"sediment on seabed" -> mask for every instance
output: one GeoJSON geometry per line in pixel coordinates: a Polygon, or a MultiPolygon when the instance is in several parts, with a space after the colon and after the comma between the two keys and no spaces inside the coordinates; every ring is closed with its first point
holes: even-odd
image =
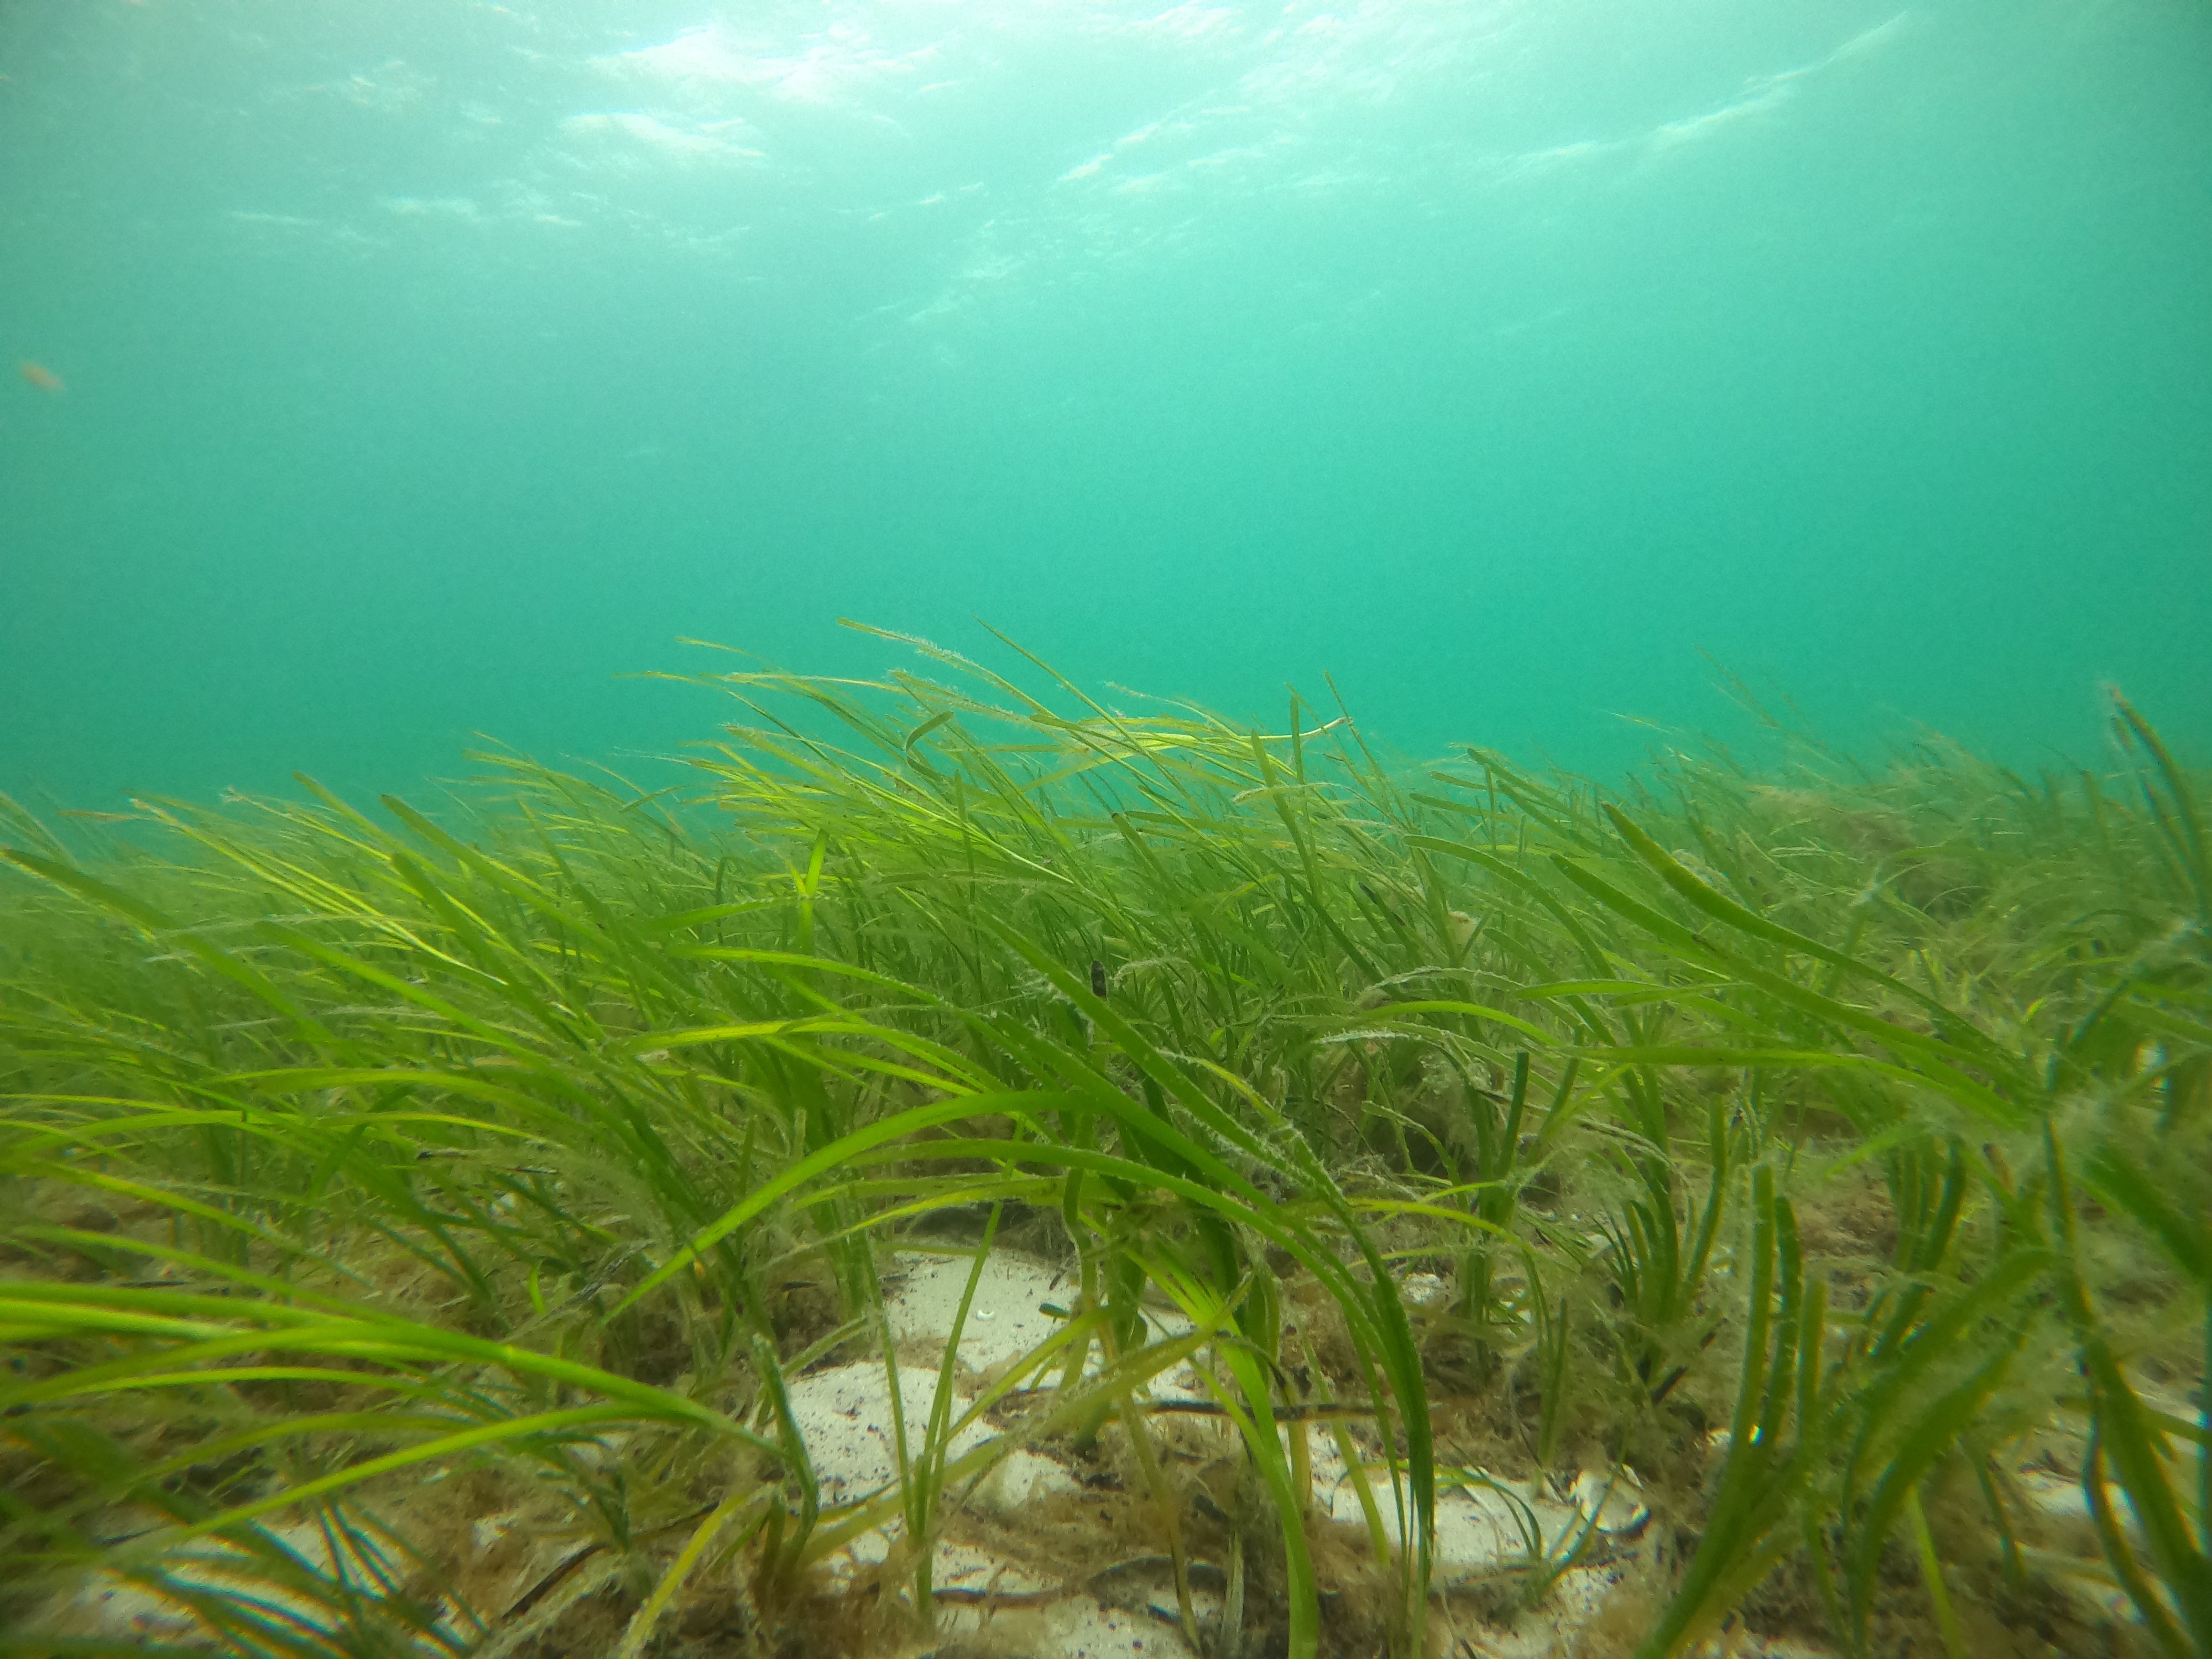
{"type": "Polygon", "coordinates": [[[669,791],[489,757],[489,779],[431,813],[392,799],[145,805],[120,828],[9,812],[0,913],[0,1650],[362,1655],[1629,1656],[1711,1650],[2212,1654],[2205,1363],[2212,1340],[2212,872],[2195,779],[2120,702],[2117,770],[2027,781],[1931,739],[1869,771],[1802,743],[1768,773],[1674,751],[1618,792],[1471,750],[1433,768],[1386,767],[1342,714],[1256,733],[1186,709],[1109,710],[1057,682],[1044,695],[925,647],[924,670],[869,686],[760,672],[721,678],[744,712],[669,791]]]}

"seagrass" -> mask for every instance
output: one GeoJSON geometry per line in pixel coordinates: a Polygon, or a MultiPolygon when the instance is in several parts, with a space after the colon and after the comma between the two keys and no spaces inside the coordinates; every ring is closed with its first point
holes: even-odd
{"type": "MultiPolygon", "coordinates": [[[[1968,1630],[2090,1632],[2063,1584],[2097,1578],[2130,1601],[2134,1636],[2170,1656],[2212,1654],[2203,1387],[2212,1333],[2212,874],[2193,776],[2124,701],[2105,768],[2026,779],[1929,737],[1863,768],[1776,725],[1770,765],[1680,747],[1616,789],[1471,750],[1426,767],[1382,759],[1349,716],[1292,701],[1277,732],[1127,697],[1110,708],[1025,658],[1003,673],[919,644],[919,666],[866,684],[749,669],[711,678],[738,716],[652,789],[501,755],[438,803],[351,805],[305,779],[293,799],[141,805],[124,825],[9,814],[0,916],[0,1650],[145,1651],[125,1637],[41,1635],[58,1595],[95,1573],[164,1599],[191,1650],[264,1654],[563,1652],[564,1595],[613,1598],[624,1656],[687,1650],[681,1608],[721,1595],[758,1650],[927,1642],[936,1601],[927,1548],[992,1464],[1019,1447],[1105,1448],[1131,1467],[1130,1515],[1174,1561],[1179,1627],[1212,1652],[1426,1652],[1454,1604],[1433,1557],[1439,1480],[1482,1457],[1565,1479],[1573,1459],[1641,1482],[1656,1519],[1635,1549],[1661,1600],[1636,1645],[1659,1659],[1741,1621],[1863,1653],[1908,1625],[1962,1656],[1968,1630]],[[927,1412],[902,1410],[882,1277],[901,1244],[955,1228],[981,1266],[1006,1234],[1066,1265],[1054,1336],[956,1407],[950,1346],[927,1412]],[[402,1516],[410,1486],[477,1479],[542,1495],[576,1546],[565,1581],[492,1607],[402,1516]],[[1189,1585],[1205,1520],[1156,1445],[1153,1380],[1190,1360],[1241,1445],[1227,1627],[1201,1628],[1189,1585]],[[825,1505],[788,1399],[791,1381],[830,1359],[881,1363],[891,1382],[902,1476],[886,1491],[825,1505]],[[821,1565],[890,1516],[907,1539],[875,1623],[824,1621],[821,1565]],[[1356,1543],[1322,1539],[1309,1510],[1308,1421],[1372,1477],[1356,1543]],[[2030,1448],[2081,1480],[2087,1531],[2039,1521],[2016,1475],[2030,1448]],[[1440,1304],[1402,1291],[1417,1273],[1447,1283],[1440,1304]]],[[[1532,1540],[1492,1617],[1534,1606],[1597,1556],[1592,1529],[1532,1540]]]]}

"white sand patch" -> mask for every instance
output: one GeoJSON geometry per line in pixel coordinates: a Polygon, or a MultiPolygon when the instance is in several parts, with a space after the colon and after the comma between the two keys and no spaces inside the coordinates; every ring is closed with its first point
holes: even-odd
{"type": "MultiPolygon", "coordinates": [[[[960,1339],[960,1359],[974,1370],[984,1370],[1019,1357],[1050,1339],[1063,1321],[1040,1310],[1046,1302],[1065,1307],[1074,1302],[1078,1290],[1059,1269],[1030,1258],[995,1251],[985,1261],[960,1339]]],[[[902,1252],[897,1258],[896,1276],[887,1288],[885,1306],[894,1334],[902,1339],[948,1341],[973,1262],[972,1255],[902,1252]]]]}
{"type": "Polygon", "coordinates": [[[1641,1483],[1632,1470],[1623,1468],[1613,1473],[1585,1470],[1577,1476],[1569,1492],[1569,1501],[1582,1516],[1593,1520],[1598,1534],[1616,1537],[1634,1536],[1650,1518],[1650,1510],[1643,1498],[1641,1483]]]}
{"type": "Polygon", "coordinates": [[[1417,1273],[1407,1276],[1400,1282],[1400,1295],[1405,1303],[1413,1306],[1431,1306],[1443,1304],[1450,1295],[1450,1286],[1438,1275],[1427,1273],[1417,1273]]]}
{"type": "MultiPolygon", "coordinates": [[[[1213,1402],[1215,1395],[1201,1381],[1197,1368],[1191,1361],[1185,1360],[1155,1376],[1145,1391],[1149,1398],[1159,1402],[1213,1402]]],[[[1221,1420],[1225,1430],[1228,1426],[1225,1419],[1221,1420]]]]}
{"type": "MultiPolygon", "coordinates": [[[[1639,1528],[1648,1514],[1629,1474],[1607,1487],[1607,1476],[1584,1473],[1564,1498],[1538,1483],[1513,1481],[1477,1471],[1440,1471],[1435,1535],[1440,1583],[1449,1585],[1527,1559],[1533,1533],[1545,1551],[1561,1551],[1595,1513],[1600,1534],[1625,1536],[1639,1528]]],[[[1068,1273],[1049,1263],[996,1251],[984,1262],[958,1346],[963,1364],[978,1372],[1005,1366],[1051,1338],[1060,1322],[1040,1305],[1067,1306],[1076,1297],[1068,1273]]],[[[975,1258],[965,1254],[903,1252],[887,1304],[894,1330],[903,1340],[948,1341],[975,1258]]],[[[1364,1512],[1331,1434],[1316,1424],[1290,1430],[1310,1437],[1316,1514],[1334,1522],[1364,1528],[1364,1512]]],[[[1074,1482],[1053,1459],[1026,1451],[1013,1454],[976,1492],[978,1504],[1008,1513],[1042,1492],[1072,1489],[1074,1482]]],[[[1188,1360],[1159,1375],[1142,1393],[1157,1402],[1207,1402],[1214,1397],[1188,1360]]],[[[1396,1504],[1378,1470],[1365,1474],[1389,1538],[1400,1537],[1396,1504]]],[[[823,1433],[858,1432],[879,1449],[887,1433],[862,1411],[859,1419],[823,1424],[823,1433]]],[[[1154,1338],[1188,1330],[1188,1322],[1172,1310],[1146,1310],[1154,1338]]],[[[1406,1288],[1416,1303],[1440,1300],[1445,1287],[1431,1275],[1413,1275],[1406,1288]]],[[[875,1381],[851,1385],[867,1389],[878,1418],[888,1408],[878,1368],[852,1368],[872,1372],[875,1381]]],[[[891,1478],[888,1458],[872,1449],[865,1465],[879,1485],[891,1478]]],[[[1234,1432],[1224,1419],[1184,1416],[1176,1419],[1188,1427],[1204,1424],[1226,1437],[1234,1432]]],[[[927,1389],[910,1389],[911,1398],[933,1397],[933,1378],[924,1377],[927,1389]]],[[[926,1408],[908,1405],[909,1421],[926,1408]]]]}
{"type": "Polygon", "coordinates": [[[1047,1611],[1044,1621],[1060,1659],[1195,1659],[1186,1642],[1175,1628],[1146,1613],[1105,1607],[1088,1596],[1064,1600],[1047,1611]]]}
{"type": "MultiPolygon", "coordinates": [[[[880,1364],[863,1364],[840,1367],[796,1380],[788,1389],[793,1413],[808,1449],[824,1508],[863,1500],[892,1485],[900,1474],[896,1431],[886,1369],[880,1364]]],[[[900,1407],[909,1460],[921,1454],[937,1392],[937,1374],[917,1365],[898,1369],[900,1407]]],[[[994,1437],[994,1431],[977,1422],[953,1437],[947,1455],[955,1459],[994,1437]]],[[[961,1407],[957,1401],[952,1409],[956,1421],[961,1407]]]]}
{"type": "MultiPolygon", "coordinates": [[[[808,1449],[824,1508],[861,1502],[891,1487],[900,1474],[887,1371],[879,1364],[861,1363],[800,1378],[789,1389],[793,1414],[808,1449]]],[[[1034,1452],[1012,1450],[976,1484],[970,1502],[984,1512],[1012,1515],[1049,1492],[1075,1490],[1077,1484],[1057,1462],[1034,1452]]],[[[995,1593],[1034,1591],[1043,1587],[996,1556],[940,1541],[933,1571],[938,1587],[976,1588],[994,1572],[1013,1574],[995,1593]]],[[[902,1366],[899,1370],[900,1401],[909,1462],[921,1455],[937,1391],[936,1374],[921,1366],[902,1366]]],[[[854,1539],[824,1564],[833,1577],[847,1577],[863,1565],[880,1565],[905,1524],[896,1515],[854,1539]]],[[[947,1449],[948,1462],[998,1437],[994,1430],[978,1421],[954,1435],[947,1449]]],[[[967,1407],[956,1393],[951,1421],[967,1407]]],[[[960,1488],[942,1494],[947,1504],[960,1498],[960,1488]]]]}
{"type": "Polygon", "coordinates": [[[933,1589],[957,1595],[1033,1595],[1054,1588],[1048,1580],[1000,1556],[975,1546],[939,1542],[933,1553],[933,1589]]]}
{"type": "MultiPolygon", "coordinates": [[[[204,1635],[202,1622],[184,1602],[104,1571],[96,1571],[46,1606],[33,1622],[37,1628],[63,1636],[123,1638],[149,1642],[179,1642],[204,1635]]],[[[249,1598],[259,1612],[319,1632],[335,1632],[344,1621],[337,1607],[270,1578],[267,1569],[253,1557],[218,1540],[200,1540],[166,1554],[159,1565],[171,1580],[183,1590],[228,1593],[249,1598]]],[[[327,1536],[319,1526],[301,1522],[263,1528],[265,1537],[291,1553],[307,1571],[329,1576],[335,1571],[327,1536]]],[[[364,1576],[360,1560],[349,1553],[339,1565],[357,1581],[364,1576]]]]}
{"type": "MultiPolygon", "coordinates": [[[[1581,1634],[1594,1622],[1619,1580],[1618,1570],[1579,1568],[1561,1575],[1540,1607],[1530,1610],[1507,1626],[1483,1624],[1477,1632],[1467,1629],[1463,1613],[1452,1652],[1474,1655],[1479,1659],[1558,1659],[1574,1651],[1581,1634]]],[[[1447,1608],[1437,1618],[1439,1625],[1451,1625],[1453,1617],[1447,1608]]],[[[1741,1659],[1755,1650],[1735,1650],[1741,1659]]],[[[1793,1659],[1812,1659],[1810,1655],[1798,1655],[1793,1659]]]]}
{"type": "Polygon", "coordinates": [[[985,1510],[1004,1514],[1017,1513],[1031,1502],[1050,1493],[1075,1492],[1079,1486],[1060,1463],[1048,1457],[1018,1449],[1004,1457],[976,1487],[972,1501],[985,1510]]]}
{"type": "MultiPolygon", "coordinates": [[[[1539,1482],[1513,1480],[1482,1471],[1438,1469],[1433,1535],[1437,1584],[1445,1587],[1528,1559],[1534,1546],[1554,1555],[1565,1550],[1584,1526],[1586,1511],[1580,1504],[1556,1498],[1539,1482]]],[[[1348,1471],[1331,1437],[1310,1426],[1315,1511],[1333,1522],[1364,1528],[1366,1521],[1355,1480],[1365,1478],[1386,1535],[1395,1544],[1402,1536],[1397,1504],[1383,1470],[1348,1471]]],[[[1636,1523],[1639,1502],[1617,1490],[1606,1507],[1605,1521],[1625,1530],[1636,1523]]],[[[1589,1495],[1592,1503],[1604,1488],[1601,1480],[1589,1495]]]]}
{"type": "MultiPolygon", "coordinates": [[[[2123,1626],[2142,1624],[2142,1614],[2125,1593],[2112,1582],[2102,1559],[2083,1559],[2076,1564],[2055,1553],[2045,1555],[2039,1565],[2075,1605],[2086,1620],[2123,1626]]],[[[2062,1475],[2045,1468],[2027,1467],[2015,1471],[2016,1487],[2029,1506],[2043,1516],[2086,1528],[2092,1524],[2087,1496],[2081,1477],[2062,1475]]],[[[2107,1481],[2104,1495],[2113,1516],[2141,1543],[2141,1527],[2130,1501],[2118,1483],[2107,1481]]]]}
{"type": "MultiPolygon", "coordinates": [[[[949,1592],[951,1601],[966,1603],[985,1595],[1025,1597],[1053,1595],[1057,1585],[999,1553],[972,1545],[939,1540],[932,1547],[932,1593],[949,1592]]],[[[890,1541],[881,1531],[872,1531],[859,1537],[829,1564],[833,1577],[848,1577],[856,1565],[879,1565],[890,1556],[890,1541]]]]}
{"type": "MultiPolygon", "coordinates": [[[[994,1251],[985,1261],[959,1341],[959,1360],[973,1372],[993,1372],[1048,1342],[1065,1322],[1044,1308],[1069,1309],[1078,1300],[1080,1288],[1071,1273],[1054,1264],[1012,1253],[994,1251]]],[[[942,1345],[949,1340],[975,1258],[965,1253],[908,1251],[898,1254],[893,1273],[887,1277],[885,1306],[894,1335],[902,1340],[942,1345]]],[[[1206,1399],[1188,1363],[1157,1378],[1150,1391],[1155,1399],[1206,1399]]],[[[1184,1334],[1191,1329],[1190,1322],[1173,1308],[1147,1306],[1143,1311],[1149,1341],[1184,1334]]],[[[1101,1364],[1098,1346],[1093,1343],[1082,1374],[1095,1375],[1101,1364]]],[[[1055,1357],[1046,1375],[1056,1380],[1065,1357],[1055,1357]]]]}

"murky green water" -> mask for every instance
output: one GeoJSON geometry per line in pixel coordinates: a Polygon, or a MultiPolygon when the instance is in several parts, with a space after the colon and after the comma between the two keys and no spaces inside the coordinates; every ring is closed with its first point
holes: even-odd
{"type": "Polygon", "coordinates": [[[1261,714],[1330,673],[1369,725],[1414,751],[1461,738],[1611,769],[1648,744],[1620,714],[1727,728],[1702,652],[1794,694],[1827,731],[1855,743],[1922,720],[2027,762],[2096,750],[2096,684],[2112,678],[2188,749],[2212,713],[2212,5],[2177,0],[1912,5],[1886,0],[1383,0],[1346,5],[612,0],[0,0],[0,787],[105,805],[125,792],[276,787],[296,766],[356,788],[453,771],[474,730],[552,756],[672,748],[720,713],[698,693],[617,676],[710,664],[677,636],[714,637],[812,671],[873,672],[895,653],[832,625],[842,613],[981,648],[980,614],[1069,672],[1261,714]]]}

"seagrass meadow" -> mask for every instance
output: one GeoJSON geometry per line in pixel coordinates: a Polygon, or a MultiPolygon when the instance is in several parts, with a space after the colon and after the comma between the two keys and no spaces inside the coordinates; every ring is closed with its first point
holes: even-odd
{"type": "Polygon", "coordinates": [[[9,813],[0,915],[0,1652],[288,1655],[2212,1655],[2206,1368],[2212,1333],[2212,865],[2196,776],[2118,696],[2101,769],[2026,778],[1929,738],[1867,767],[1798,738],[1771,766],[1668,749],[1617,789],[1469,750],[1421,768],[1380,760],[1348,714],[1292,700],[1273,731],[1118,695],[1113,708],[1017,656],[1004,674],[932,647],[880,683],[731,672],[735,721],[655,789],[496,754],[443,799],[145,800],[121,823],[9,813]],[[847,1477],[813,1408],[833,1379],[889,1401],[877,1478],[847,1477]],[[953,1290],[950,1322],[923,1332],[905,1315],[930,1272],[953,1290]],[[1478,1502],[1505,1543],[1462,1548],[1478,1502]],[[1011,1300],[992,1288],[1019,1267],[1045,1288],[1011,1300]]]}

